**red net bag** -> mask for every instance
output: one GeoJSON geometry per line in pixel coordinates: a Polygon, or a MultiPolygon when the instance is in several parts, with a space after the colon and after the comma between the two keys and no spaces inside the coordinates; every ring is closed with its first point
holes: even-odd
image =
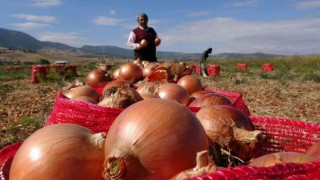
{"type": "Polygon", "coordinates": [[[270,72],[274,70],[274,65],[272,64],[263,64],[261,68],[263,72],[270,72]]]}
{"type": "MultiPolygon", "coordinates": [[[[256,129],[261,130],[267,136],[266,140],[257,145],[258,148],[254,155],[257,157],[270,153],[287,151],[285,152],[296,152],[303,153],[314,143],[320,141],[320,125],[301,121],[284,119],[282,118],[274,118],[266,117],[250,116],[251,119],[256,129]]],[[[301,164],[293,163],[278,164],[270,167],[259,167],[239,166],[232,168],[223,169],[203,176],[195,177],[190,179],[204,180],[205,179],[253,179],[316,179],[320,177],[320,160],[318,160],[313,162],[301,164]]]]}
{"type": "Polygon", "coordinates": [[[70,100],[66,97],[59,91],[55,101],[54,106],[52,111],[50,115],[46,121],[44,126],[61,123],[72,123],[84,126],[96,132],[106,132],[109,128],[114,120],[124,109],[111,108],[95,105],[97,104],[86,103],[88,102],[76,101],[70,100]]]}
{"type": "MultiPolygon", "coordinates": [[[[298,152],[303,153],[310,147],[312,143],[318,142],[320,139],[320,125],[301,121],[291,120],[280,118],[275,118],[254,116],[250,116],[253,123],[256,128],[262,130],[264,134],[268,137],[265,141],[260,144],[260,149],[258,149],[256,155],[259,156],[268,153],[286,151],[298,152]]],[[[218,171],[201,176],[195,177],[189,179],[200,180],[215,179],[222,180],[241,179],[245,180],[250,179],[291,179],[289,180],[298,179],[319,179],[320,171],[320,159],[314,162],[301,164],[293,163],[278,164],[270,167],[258,167],[240,166],[218,170],[218,171]]],[[[22,143],[15,143],[0,150],[0,174],[2,179],[8,179],[8,173],[10,170],[11,161],[21,144],[22,143]]]]}
{"type": "Polygon", "coordinates": [[[21,146],[22,142],[18,142],[18,143],[13,144],[6,147],[0,150],[0,179],[3,180],[8,180],[9,178],[10,169],[13,158],[16,152],[20,146],[21,146]]]}
{"type": "Polygon", "coordinates": [[[237,69],[245,71],[247,71],[248,67],[247,68],[247,64],[243,64],[237,63],[239,64],[236,64],[237,69]]]}

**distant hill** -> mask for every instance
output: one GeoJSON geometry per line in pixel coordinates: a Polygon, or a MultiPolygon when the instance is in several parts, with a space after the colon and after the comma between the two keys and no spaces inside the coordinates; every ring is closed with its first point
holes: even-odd
{"type": "MultiPolygon", "coordinates": [[[[0,28],[0,47],[5,47],[9,48],[25,50],[43,52],[63,54],[78,56],[101,56],[119,58],[133,58],[133,50],[122,48],[115,46],[110,45],[100,46],[95,46],[85,45],[80,48],[71,47],[62,43],[45,41],[40,41],[33,37],[25,33],[17,31],[0,28]]],[[[194,60],[201,59],[201,53],[192,53],[170,52],[158,51],[157,55],[159,59],[184,60],[194,60]]],[[[245,58],[249,59],[253,58],[257,58],[274,57],[280,55],[276,55],[260,53],[245,54],[239,53],[221,53],[219,54],[213,54],[208,58],[220,59],[241,58],[245,58]]]]}

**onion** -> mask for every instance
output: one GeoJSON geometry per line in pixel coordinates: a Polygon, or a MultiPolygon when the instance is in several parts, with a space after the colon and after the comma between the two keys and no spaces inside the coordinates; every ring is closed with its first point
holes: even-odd
{"type": "Polygon", "coordinates": [[[202,90],[203,88],[201,81],[197,77],[190,75],[186,75],[182,77],[178,80],[177,84],[181,86],[186,89],[190,96],[191,95],[194,93],[194,92],[202,90]]]}
{"type": "Polygon", "coordinates": [[[133,63],[126,63],[120,67],[119,74],[119,79],[122,80],[132,82],[137,82],[137,81],[142,79],[143,77],[142,69],[137,65],[133,63]]]}
{"type": "Polygon", "coordinates": [[[86,84],[90,86],[102,86],[106,84],[114,78],[111,75],[100,69],[95,69],[90,72],[89,73],[86,78],[86,84]]]}
{"type": "Polygon", "coordinates": [[[231,101],[226,97],[222,95],[217,93],[212,93],[212,92],[203,95],[191,102],[189,106],[192,107],[201,107],[206,106],[223,105],[230,105],[231,103],[231,101]]]}
{"type": "Polygon", "coordinates": [[[119,75],[120,69],[119,67],[118,69],[114,70],[113,74],[111,75],[113,75],[113,79],[119,79],[119,75]]]}
{"type": "Polygon", "coordinates": [[[161,84],[160,82],[156,81],[154,82],[145,82],[141,84],[137,87],[137,91],[140,95],[153,94],[158,96],[159,88],[161,84]]]}
{"type": "Polygon", "coordinates": [[[101,175],[104,153],[105,133],[98,133],[94,134],[94,132],[82,126],[74,124],[54,124],[38,130],[25,140],[14,156],[10,171],[10,179],[63,179],[67,180],[74,179],[102,179],[101,175]]]}
{"type": "Polygon", "coordinates": [[[293,152],[280,152],[276,153],[272,153],[259,157],[258,158],[253,160],[249,165],[249,166],[262,167],[267,167],[272,166],[277,164],[286,163],[305,163],[314,161],[316,159],[310,156],[299,153],[293,152]]]}
{"type": "Polygon", "coordinates": [[[307,150],[305,153],[305,154],[315,158],[318,159],[320,159],[320,141],[314,144],[309,148],[307,150]]]}
{"type": "Polygon", "coordinates": [[[103,174],[106,179],[169,179],[180,172],[191,168],[196,165],[196,153],[207,149],[208,145],[207,138],[203,128],[193,113],[186,107],[173,101],[156,98],[152,99],[144,100],[136,103],[126,109],[115,119],[108,132],[105,145],[105,155],[104,170],[103,174]]]}
{"type": "Polygon", "coordinates": [[[99,94],[95,89],[90,86],[86,85],[82,85],[84,86],[80,86],[73,88],[72,88],[68,90],[62,91],[63,94],[70,99],[73,99],[78,96],[86,96],[91,98],[98,102],[99,100],[99,94]]]}
{"type": "Polygon", "coordinates": [[[161,41],[161,39],[157,37],[156,39],[155,37],[155,44],[156,46],[160,45],[161,41]]]}
{"type": "Polygon", "coordinates": [[[190,95],[190,98],[195,99],[196,99],[205,94],[211,93],[209,91],[201,90],[198,91],[196,91],[190,95]]]}
{"type": "Polygon", "coordinates": [[[94,104],[97,104],[98,102],[92,98],[87,96],[77,96],[73,98],[72,99],[72,100],[83,101],[81,102],[86,102],[94,104]]]}
{"type": "Polygon", "coordinates": [[[163,83],[165,84],[161,84],[159,88],[158,95],[161,97],[159,98],[173,100],[186,106],[189,104],[190,100],[190,98],[188,92],[182,87],[174,83],[163,83]]]}
{"type": "MultiPolygon", "coordinates": [[[[224,153],[223,148],[231,151],[229,155],[238,157],[243,161],[247,161],[251,159],[257,143],[262,137],[262,132],[258,130],[254,130],[253,124],[248,116],[240,110],[230,106],[224,105],[218,105],[214,106],[206,106],[201,108],[196,114],[196,115],[200,122],[203,126],[209,139],[210,144],[211,148],[216,150],[214,152],[224,153]]],[[[227,165],[235,162],[224,162],[222,158],[221,154],[213,154],[213,157],[218,165],[223,166],[227,165]]]]}
{"type": "Polygon", "coordinates": [[[115,108],[126,108],[135,103],[139,101],[143,100],[143,99],[136,90],[129,87],[111,87],[107,89],[104,89],[103,93],[104,97],[103,98],[98,104],[98,105],[106,107],[115,108]]]}

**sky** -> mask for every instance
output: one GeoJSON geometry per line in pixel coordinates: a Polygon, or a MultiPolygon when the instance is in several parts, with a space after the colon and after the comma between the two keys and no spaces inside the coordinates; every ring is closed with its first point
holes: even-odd
{"type": "Polygon", "coordinates": [[[84,45],[98,46],[103,45],[110,45],[128,49],[127,42],[130,31],[137,26],[137,16],[141,13],[146,13],[149,17],[149,26],[154,28],[162,41],[156,50],[163,51],[190,53],[201,53],[210,47],[213,49],[213,54],[224,53],[252,53],[259,52],[271,54],[290,55],[320,54],[320,0],[188,0],[71,0],[0,0],[0,28],[10,29],[26,33],[41,41],[47,41],[63,43],[73,47],[80,47],[84,45]]]}

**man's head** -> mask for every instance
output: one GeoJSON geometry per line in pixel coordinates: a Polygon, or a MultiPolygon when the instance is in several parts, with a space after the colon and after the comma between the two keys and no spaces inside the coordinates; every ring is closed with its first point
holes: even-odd
{"type": "Polygon", "coordinates": [[[146,28],[148,25],[148,16],[144,13],[141,14],[140,13],[137,19],[137,21],[139,25],[140,26],[144,28],[146,28]]]}

